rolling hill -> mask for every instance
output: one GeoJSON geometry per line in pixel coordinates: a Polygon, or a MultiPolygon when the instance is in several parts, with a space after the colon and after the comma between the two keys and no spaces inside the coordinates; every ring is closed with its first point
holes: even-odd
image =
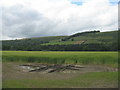
{"type": "Polygon", "coordinates": [[[95,51],[111,51],[118,50],[118,31],[101,32],[99,31],[91,31],[87,32],[78,33],[68,36],[55,36],[43,37],[31,38],[27,38],[19,40],[6,40],[2,41],[3,46],[3,50],[14,50],[35,51],[33,50],[38,51],[42,51],[40,50],[45,51],[92,51],[90,50],[95,51]]]}

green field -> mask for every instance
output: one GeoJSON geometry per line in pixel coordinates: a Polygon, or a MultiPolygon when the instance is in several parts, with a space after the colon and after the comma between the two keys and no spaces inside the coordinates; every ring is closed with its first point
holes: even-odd
{"type": "Polygon", "coordinates": [[[36,63],[55,64],[72,64],[89,65],[93,66],[96,65],[105,66],[115,68],[117,68],[118,64],[118,52],[64,52],[66,51],[62,52],[42,51],[2,51],[3,71],[3,88],[69,88],[67,87],[76,88],[74,87],[81,88],[113,88],[118,87],[118,73],[117,71],[113,72],[95,72],[77,73],[61,73],[43,74],[37,73],[19,72],[15,67],[18,65],[28,63],[36,63]]]}
{"type": "MultiPolygon", "coordinates": [[[[82,35],[75,37],[73,37],[65,41],[60,41],[60,37],[58,40],[56,37],[56,40],[52,40],[48,42],[50,43],[44,43],[41,45],[57,45],[55,44],[61,45],[76,44],[76,42],[81,41],[82,41],[86,40],[84,44],[98,43],[101,44],[99,43],[109,44],[116,43],[118,38],[118,32],[116,31],[112,31],[110,32],[106,32],[94,33],[90,33],[82,35]],[[73,39],[73,41],[70,40],[73,39]]],[[[66,38],[65,36],[64,38],[66,38]]],[[[79,44],[81,44],[80,42],[79,44]]]]}
{"type": "Polygon", "coordinates": [[[93,64],[106,65],[114,67],[117,67],[118,61],[118,52],[63,52],[65,51],[61,52],[45,51],[3,51],[2,54],[3,58],[3,62],[8,61],[14,61],[19,62],[17,61],[28,62],[33,62],[46,63],[61,64],[93,64]]]}

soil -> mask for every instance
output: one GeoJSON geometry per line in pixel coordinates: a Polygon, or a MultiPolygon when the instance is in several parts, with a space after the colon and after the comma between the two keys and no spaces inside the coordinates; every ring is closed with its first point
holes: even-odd
{"type": "Polygon", "coordinates": [[[16,67],[20,70],[19,71],[25,72],[29,72],[29,73],[33,72],[46,73],[53,73],[58,72],[67,73],[71,73],[82,72],[80,73],[85,72],[109,72],[113,71],[111,72],[117,71],[117,69],[104,66],[96,65],[90,65],[92,66],[88,65],[90,66],[86,65],[79,65],[65,64],[25,64],[23,65],[19,65],[16,67]]]}
{"type": "MultiPolygon", "coordinates": [[[[70,79],[79,77],[81,75],[85,75],[89,73],[90,72],[115,72],[118,70],[116,69],[111,67],[96,65],[75,65],[65,64],[61,65],[47,64],[31,63],[22,63],[8,62],[4,62],[2,65],[2,80],[4,84],[3,85],[7,84],[6,83],[6,81],[10,81],[15,80],[13,81],[17,80],[15,81],[21,80],[19,81],[24,80],[22,81],[26,80],[47,81],[54,80],[58,81],[61,80],[65,81],[63,80],[70,80],[70,79]],[[42,68],[44,69],[39,69],[42,68]]],[[[116,86],[117,81],[116,81],[111,84],[104,84],[104,81],[103,83],[95,82],[99,84],[98,85],[94,85],[90,87],[118,87],[116,86]]]]}

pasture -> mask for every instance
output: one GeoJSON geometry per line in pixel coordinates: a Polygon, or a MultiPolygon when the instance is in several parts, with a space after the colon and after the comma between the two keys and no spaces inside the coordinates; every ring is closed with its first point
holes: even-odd
{"type": "Polygon", "coordinates": [[[64,88],[68,87],[73,88],[77,87],[78,88],[101,88],[101,87],[105,88],[118,87],[118,72],[116,71],[108,71],[110,72],[104,71],[91,71],[87,72],[65,73],[50,73],[42,74],[38,72],[31,72],[33,73],[27,72],[21,72],[18,66],[24,64],[36,63],[39,64],[68,64],[77,65],[90,66],[94,66],[107,67],[115,69],[118,67],[118,52],[70,52],[62,51],[64,52],[48,51],[2,51],[3,72],[3,73],[3,88],[47,88],[64,88]]]}

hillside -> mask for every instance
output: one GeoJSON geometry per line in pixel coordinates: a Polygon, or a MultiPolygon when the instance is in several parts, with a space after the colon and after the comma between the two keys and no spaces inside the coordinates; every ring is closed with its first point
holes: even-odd
{"type": "Polygon", "coordinates": [[[52,45],[58,44],[62,45],[60,44],[64,45],[68,44],[66,45],[71,44],[80,44],[85,43],[83,44],[97,43],[101,43],[108,44],[117,43],[118,35],[118,31],[113,31],[109,32],[94,32],[96,33],[92,32],[90,33],[82,32],[84,33],[79,33],[69,36],[57,41],[58,40],[53,40],[48,43],[41,44],[44,45],[52,45]]]}
{"type": "Polygon", "coordinates": [[[43,37],[33,38],[29,38],[18,40],[8,40],[2,41],[3,45],[3,50],[22,50],[35,51],[33,50],[37,51],[42,50],[43,52],[43,50],[47,51],[51,50],[49,51],[87,51],[85,50],[90,51],[92,50],[97,51],[113,51],[118,49],[118,31],[103,32],[95,31],[89,31],[91,32],[86,32],[78,33],[68,36],[57,36],[43,37]]]}

